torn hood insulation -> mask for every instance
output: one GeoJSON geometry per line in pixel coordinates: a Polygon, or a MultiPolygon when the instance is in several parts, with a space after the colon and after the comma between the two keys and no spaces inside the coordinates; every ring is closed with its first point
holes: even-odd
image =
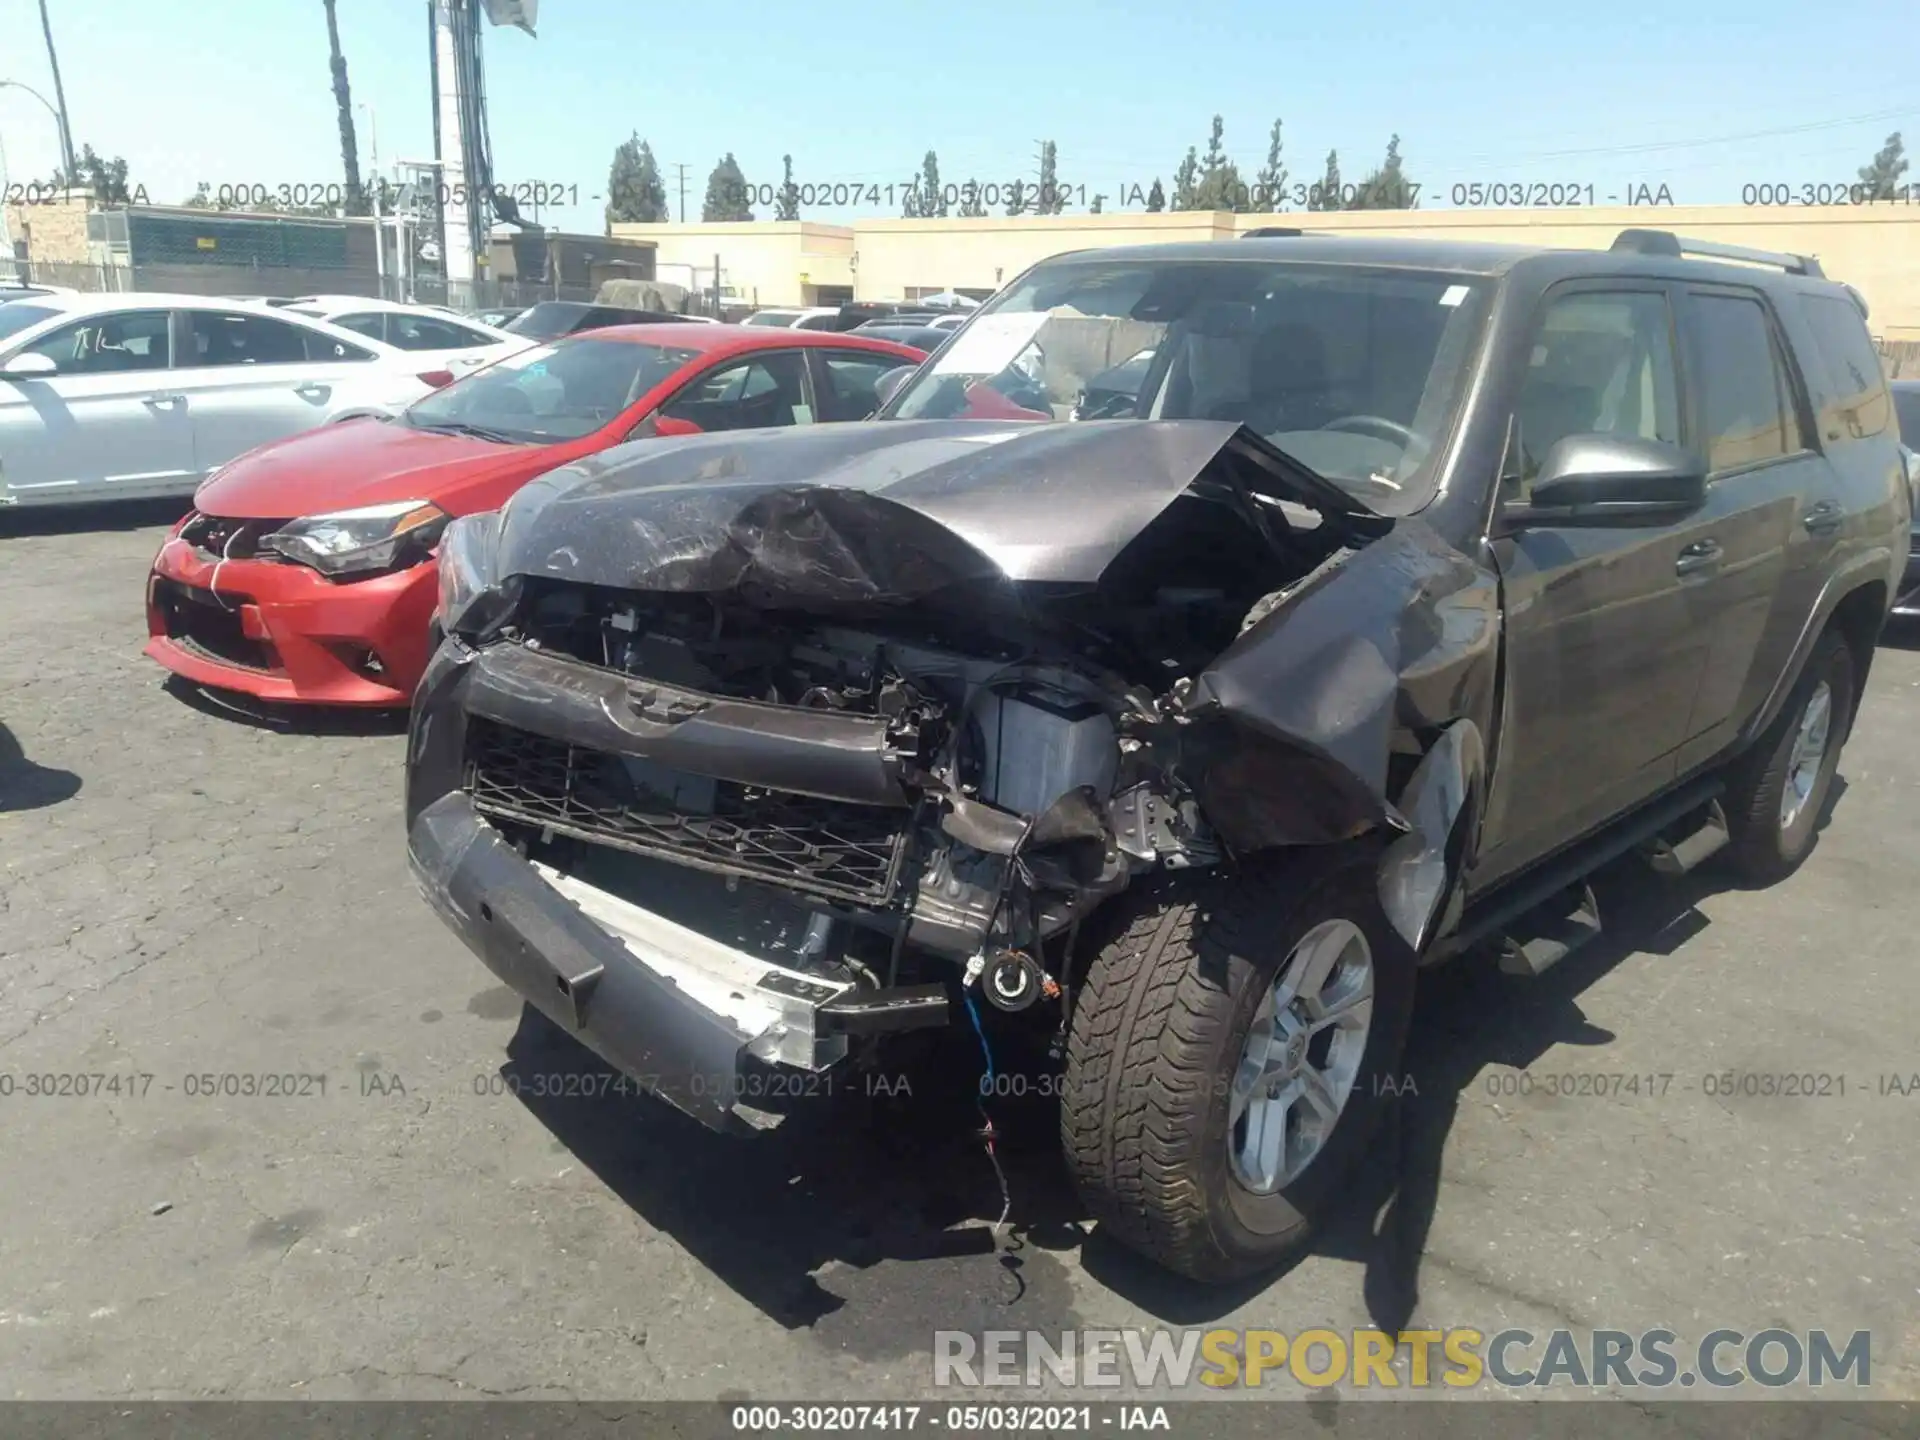
{"type": "Polygon", "coordinates": [[[1095,583],[1122,550],[1224,454],[1259,469],[1261,490],[1312,506],[1330,519],[1381,525],[1358,501],[1234,423],[1186,420],[1045,424],[968,420],[869,422],[651,439],[600,453],[549,473],[521,490],[505,514],[499,572],[625,589],[693,593],[757,589],[787,602],[910,602],[957,583],[977,582],[1095,583]]]}

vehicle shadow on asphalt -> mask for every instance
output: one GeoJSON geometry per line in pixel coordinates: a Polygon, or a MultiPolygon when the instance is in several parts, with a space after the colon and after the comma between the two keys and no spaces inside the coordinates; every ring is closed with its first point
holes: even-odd
{"type": "Polygon", "coordinates": [[[103,502],[0,510],[0,539],[20,537],[62,535],[89,532],[122,531],[173,525],[191,509],[191,498],[183,497],[161,499],[103,502]]]}
{"type": "MultiPolygon", "coordinates": [[[[960,1027],[915,1038],[921,1052],[874,1082],[847,1081],[829,1103],[803,1107],[768,1135],[721,1136],[648,1097],[611,1093],[616,1076],[592,1054],[524,1013],[501,1073],[524,1106],[649,1225],[673,1238],[735,1292],[789,1328],[813,1328],[835,1346],[870,1359],[926,1357],[934,1330],[1056,1329],[1113,1320],[1075,1316],[1071,1278],[1057,1255],[1078,1248],[1084,1274],[1167,1324],[1204,1325],[1280,1289],[1289,1271],[1316,1254],[1363,1266],[1363,1296],[1372,1323],[1393,1334],[1406,1329],[1418,1310],[1420,1269],[1441,1194],[1446,1143],[1463,1105],[1485,1100],[1490,1067],[1530,1068],[1556,1046],[1604,1047],[1616,1037],[1583,1015],[1578,997],[1632,955],[1669,956],[1708,926],[1698,902],[1737,885],[1713,870],[1664,880],[1630,857],[1603,869],[1592,881],[1607,930],[1537,979],[1506,976],[1484,952],[1423,972],[1402,1078],[1341,1217],[1325,1226],[1310,1249],[1282,1268],[1234,1285],[1204,1286],[1163,1271],[1091,1227],[1059,1153],[1057,1102],[1038,1057],[996,1056],[1002,1077],[1026,1075],[1031,1093],[988,1102],[1010,1202],[1010,1225],[996,1236],[1003,1195],[983,1145],[977,1098],[980,1056],[972,1035],[960,1027]],[[553,1098],[555,1073],[589,1076],[590,1098],[553,1098]]],[[[1845,784],[1837,777],[1820,823],[1823,830],[1845,784]]]]}
{"type": "Polygon", "coordinates": [[[0,723],[0,814],[31,810],[59,804],[77,794],[83,785],[77,774],[65,770],[37,765],[25,756],[24,749],[6,725],[0,723]]]}
{"type": "Polygon", "coordinates": [[[178,701],[205,715],[267,731],[305,736],[338,737],[393,735],[406,732],[408,710],[292,705],[260,701],[246,695],[202,686],[176,675],[168,675],[162,687],[178,701]]]}

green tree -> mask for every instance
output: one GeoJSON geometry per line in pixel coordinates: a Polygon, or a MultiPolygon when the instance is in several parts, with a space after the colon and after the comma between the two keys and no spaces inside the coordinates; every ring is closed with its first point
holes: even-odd
{"type": "Polygon", "coordinates": [[[983,218],[987,214],[978,182],[969,180],[961,185],[959,206],[956,213],[959,218],[983,218]]]}
{"type": "Polygon", "coordinates": [[[925,155],[918,187],[920,213],[925,216],[938,218],[947,217],[949,210],[939,171],[936,152],[930,149],[925,155]]]}
{"type": "Polygon", "coordinates": [[[205,181],[198,182],[195,192],[181,203],[185,208],[206,209],[214,209],[209,183],[205,181]]]}
{"type": "Polygon", "coordinates": [[[750,197],[745,178],[733,154],[729,150],[715,166],[709,177],[702,208],[702,221],[750,221],[754,219],[749,203],[750,197]]]}
{"type": "Polygon", "coordinates": [[[1039,164],[1039,180],[1034,199],[1034,209],[1036,213],[1057,214],[1064,210],[1066,196],[1058,180],[1057,167],[1057,149],[1054,140],[1042,141],[1039,164]]]}
{"type": "Polygon", "coordinates": [[[1029,188],[1023,179],[1015,179],[1009,183],[1006,207],[1004,213],[1008,216],[1017,216],[1027,211],[1030,199],[1029,188]]]}
{"type": "Polygon", "coordinates": [[[1097,194],[1092,197],[1089,207],[1089,214],[1100,214],[1104,212],[1105,194],[1097,194]]]}
{"type": "Polygon", "coordinates": [[[1858,173],[1866,198],[1877,200],[1892,200],[1898,195],[1901,177],[1909,168],[1900,132],[1893,132],[1869,165],[1860,169],[1858,173]]]}
{"type": "Polygon", "coordinates": [[[1151,213],[1163,212],[1166,208],[1167,203],[1165,191],[1160,180],[1157,176],[1151,186],[1146,199],[1146,210],[1151,213]]]}
{"type": "Polygon", "coordinates": [[[1197,192],[1199,165],[1196,148],[1190,146],[1188,152],[1175,171],[1173,192],[1169,207],[1176,212],[1194,209],[1197,192]]]}
{"type": "Polygon", "coordinates": [[[1226,157],[1223,144],[1223,118],[1216,114],[1212,120],[1208,147],[1192,203],[1188,208],[1199,210],[1243,211],[1249,209],[1251,197],[1233,162],[1226,157]]]}
{"type": "Polygon", "coordinates": [[[650,145],[633,132],[628,140],[616,148],[609,172],[605,218],[608,223],[656,223],[666,221],[668,214],[664,186],[650,145]]]}
{"type": "Polygon", "coordinates": [[[323,0],[329,41],[332,84],[336,107],[345,182],[345,210],[348,215],[368,215],[372,208],[362,184],[357,157],[357,147],[347,66],[341,46],[336,15],[336,0],[323,0]]]}
{"type": "Polygon", "coordinates": [[[1416,209],[1417,201],[1411,185],[1404,173],[1399,149],[1400,138],[1396,133],[1390,140],[1383,163],[1366,176],[1344,208],[1351,209],[1416,209]]]}
{"type": "Polygon", "coordinates": [[[1282,121],[1276,117],[1272,125],[1266,163],[1257,174],[1252,208],[1272,212],[1283,209],[1288,173],[1282,161],[1282,121]]]}
{"type": "Polygon", "coordinates": [[[799,217],[800,191],[793,178],[793,166],[791,154],[783,156],[783,182],[777,194],[775,219],[781,221],[797,221],[799,217]]]}
{"type": "Polygon", "coordinates": [[[1337,150],[1329,150],[1323,175],[1310,190],[1307,206],[1308,210],[1325,211],[1342,209],[1342,185],[1337,150]]]}
{"type": "Polygon", "coordinates": [[[105,205],[122,205],[134,203],[134,193],[129,189],[127,161],[122,157],[114,157],[110,162],[101,156],[89,144],[83,146],[77,155],[71,172],[57,166],[49,185],[56,189],[83,189],[89,191],[98,203],[105,205]]]}

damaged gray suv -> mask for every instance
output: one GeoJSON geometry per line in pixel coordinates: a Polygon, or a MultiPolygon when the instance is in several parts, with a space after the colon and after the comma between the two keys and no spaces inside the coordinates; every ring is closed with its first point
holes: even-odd
{"type": "Polygon", "coordinates": [[[882,1063],[892,1036],[924,1026],[977,1024],[990,1047],[1022,1026],[1057,1037],[1064,1149],[1093,1216],[1171,1269],[1211,1280],[1256,1272],[1291,1251],[1340,1195],[1390,1093],[1411,1018],[1417,968],[1482,945],[1514,972],[1538,974],[1601,927],[1586,876],[1633,849],[1669,875],[1713,858],[1751,881],[1784,877],[1810,850],[1907,548],[1910,496],[1861,300],[1808,259],[1697,245],[1635,230],[1605,253],[1302,236],[1066,254],[1021,275],[859,424],[655,439],[585,459],[530,484],[500,513],[456,520],[441,547],[440,647],[414,701],[408,765],[410,855],[424,894],[481,959],[544,1016],[647,1089],[717,1129],[768,1127],[821,1077],[882,1063]],[[1087,383],[1144,358],[1125,388],[1087,383]]]}

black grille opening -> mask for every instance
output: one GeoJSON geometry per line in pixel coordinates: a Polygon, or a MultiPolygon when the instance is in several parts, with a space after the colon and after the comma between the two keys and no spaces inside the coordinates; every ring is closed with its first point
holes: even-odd
{"type": "Polygon", "coordinates": [[[244,635],[239,608],[249,597],[203,590],[161,577],[155,581],[154,598],[170,640],[219,663],[265,673],[276,673],[281,669],[279,658],[272,646],[244,635]]]}
{"type": "Polygon", "coordinates": [[[181,537],[210,558],[232,560],[280,560],[277,552],[260,549],[260,538],[290,523],[280,519],[235,519],[196,513],[181,531],[181,537]]]}
{"type": "Polygon", "coordinates": [[[759,789],[674,771],[641,760],[589,749],[474,717],[467,733],[466,789],[480,812],[536,825],[564,834],[718,873],[756,878],[811,894],[879,907],[893,898],[908,832],[904,812],[759,789]]]}

